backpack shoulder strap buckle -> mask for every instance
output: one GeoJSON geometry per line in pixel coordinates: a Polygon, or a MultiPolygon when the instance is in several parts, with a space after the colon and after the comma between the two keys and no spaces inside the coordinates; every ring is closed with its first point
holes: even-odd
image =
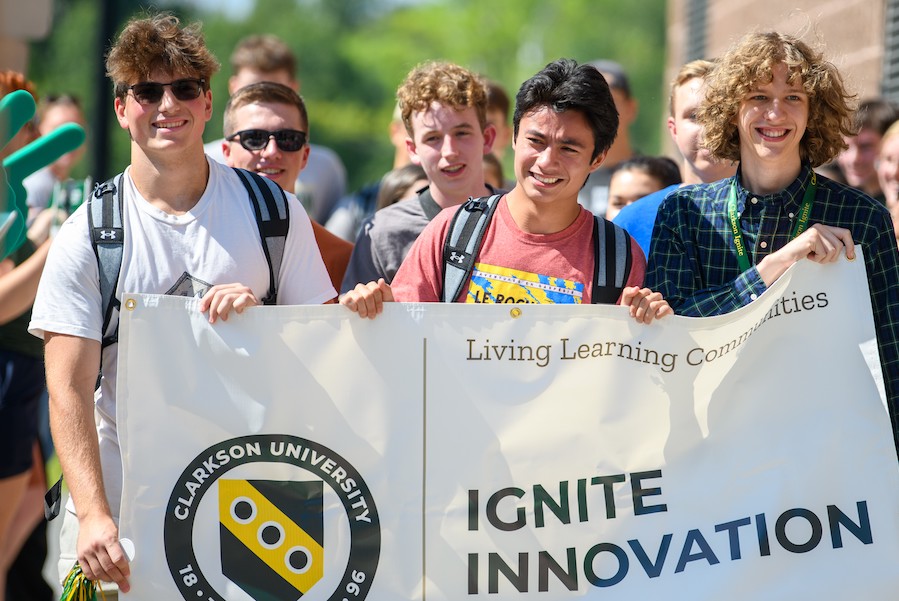
{"type": "Polygon", "coordinates": [[[93,192],[93,197],[98,198],[102,198],[104,194],[115,194],[116,189],[114,178],[101,183],[99,182],[95,184],[93,192]]]}
{"type": "Polygon", "coordinates": [[[478,197],[480,198],[469,197],[469,199],[463,203],[463,208],[469,212],[483,212],[487,210],[489,206],[489,197],[478,197]]]}
{"type": "Polygon", "coordinates": [[[497,194],[487,197],[469,198],[455,214],[452,219],[444,242],[443,263],[443,286],[441,293],[441,302],[452,302],[459,296],[471,273],[485,234],[502,195],[497,194]]]}

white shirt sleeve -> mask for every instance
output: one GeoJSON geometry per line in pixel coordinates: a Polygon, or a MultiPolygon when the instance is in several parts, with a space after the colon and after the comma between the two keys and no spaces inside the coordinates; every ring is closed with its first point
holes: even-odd
{"type": "Polygon", "coordinates": [[[44,331],[72,335],[101,341],[102,315],[97,259],[92,249],[87,223],[86,202],[61,226],[51,246],[38,289],[29,326],[29,332],[43,339],[44,331]]]}

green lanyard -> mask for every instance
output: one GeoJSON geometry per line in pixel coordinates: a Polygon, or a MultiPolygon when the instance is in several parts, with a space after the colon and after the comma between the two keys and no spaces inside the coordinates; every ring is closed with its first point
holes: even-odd
{"type": "MultiPolygon", "coordinates": [[[[731,185],[728,198],[728,219],[739,266],[742,273],[751,268],[743,235],[741,230],[737,208],[736,176],[731,185]]],[[[807,227],[816,190],[816,173],[811,171],[811,180],[805,191],[799,214],[791,235],[791,240],[803,233],[807,227]]]]}

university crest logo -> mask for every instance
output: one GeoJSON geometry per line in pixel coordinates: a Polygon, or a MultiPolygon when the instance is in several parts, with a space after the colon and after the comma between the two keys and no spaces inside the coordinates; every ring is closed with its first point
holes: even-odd
{"type": "Polygon", "coordinates": [[[206,449],[184,469],[169,498],[164,527],[164,544],[169,571],[184,599],[207,601],[246,599],[256,601],[297,600],[314,590],[316,599],[366,598],[377,568],[380,549],[380,525],[374,500],[360,473],[335,452],[313,441],[286,435],[254,435],[226,440],[206,449]]]}
{"type": "Polygon", "coordinates": [[[294,482],[227,480],[223,478],[219,483],[219,511],[221,542],[221,557],[223,574],[255,599],[298,599],[311,589],[323,576],[324,549],[322,507],[323,482],[294,482]]]}

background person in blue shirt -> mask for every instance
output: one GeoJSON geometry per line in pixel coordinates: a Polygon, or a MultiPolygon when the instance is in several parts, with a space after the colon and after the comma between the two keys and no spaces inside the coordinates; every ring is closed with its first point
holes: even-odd
{"type": "MultiPolygon", "coordinates": [[[[685,64],[672,81],[669,99],[669,114],[667,125],[670,135],[682,156],[681,171],[682,185],[710,183],[733,175],[736,168],[734,162],[717,160],[710,156],[708,149],[701,147],[702,129],[696,119],[696,111],[704,96],[703,86],[705,78],[715,65],[713,61],[699,59],[685,64]]],[[[624,228],[639,243],[648,259],[652,232],[658,209],[665,197],[679,186],[673,184],[624,207],[614,218],[614,223],[624,228]]]]}

